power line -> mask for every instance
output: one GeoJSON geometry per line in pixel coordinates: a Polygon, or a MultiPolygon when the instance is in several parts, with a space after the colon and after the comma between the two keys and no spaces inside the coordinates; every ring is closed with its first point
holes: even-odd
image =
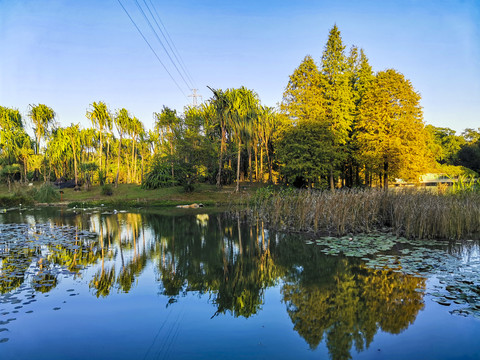
{"type": "Polygon", "coordinates": [[[161,60],[144,35],[126,9],[123,5],[120,0],[117,0],[120,5],[129,18],[148,46],[170,77],[177,87],[187,100],[189,100],[188,99],[185,93],[171,74],[167,68],[161,60]]]}
{"type": "Polygon", "coordinates": [[[137,0],[135,0],[135,2],[138,8],[142,14],[145,20],[154,34],[156,38],[164,50],[170,60],[175,68],[187,87],[188,89],[190,86],[185,79],[183,75],[178,68],[176,64],[173,60],[168,51],[161,40],[153,26],[140,5],[137,0]]]}
{"type": "MultiPolygon", "coordinates": [[[[178,62],[191,83],[193,84],[193,87],[197,87],[181,56],[176,47],[174,42],[170,36],[170,35],[166,27],[162,21],[154,5],[151,0],[149,0],[150,4],[154,11],[167,36],[165,37],[163,31],[159,28],[167,42],[167,43],[178,62]],[[172,48],[173,45],[173,50],[172,48]],[[178,58],[177,56],[178,53],[178,58]]],[[[158,27],[158,22],[157,25],[158,27]]]]}

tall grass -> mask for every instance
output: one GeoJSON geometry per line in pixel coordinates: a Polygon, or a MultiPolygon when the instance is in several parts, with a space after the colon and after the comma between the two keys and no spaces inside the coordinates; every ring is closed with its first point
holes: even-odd
{"type": "Polygon", "coordinates": [[[250,201],[249,212],[252,216],[259,217],[277,229],[342,235],[353,233],[363,233],[375,230],[385,230],[392,231],[399,235],[416,238],[462,238],[468,236],[477,237],[480,233],[480,194],[472,192],[459,194],[437,194],[424,190],[403,190],[386,192],[379,189],[353,190],[342,190],[334,193],[327,191],[322,192],[301,190],[297,191],[277,191],[272,190],[260,190],[250,201]]]}

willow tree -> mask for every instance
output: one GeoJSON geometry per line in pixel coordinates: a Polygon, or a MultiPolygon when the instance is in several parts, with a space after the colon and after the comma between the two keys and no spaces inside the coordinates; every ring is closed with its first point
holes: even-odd
{"type": "Polygon", "coordinates": [[[360,153],[367,165],[383,177],[383,186],[388,189],[389,178],[396,177],[400,178],[413,179],[425,170],[432,160],[427,145],[427,138],[428,134],[424,126],[422,110],[420,104],[421,97],[414,89],[410,81],[406,79],[402,74],[392,69],[389,69],[378,73],[371,87],[367,89],[360,107],[357,127],[358,131],[356,139],[360,153]]]}
{"type": "Polygon", "coordinates": [[[52,124],[55,118],[55,113],[53,109],[43,104],[36,105],[30,105],[30,109],[28,114],[32,121],[34,126],[34,130],[36,138],[36,143],[35,152],[38,156],[40,148],[40,143],[41,139],[45,137],[48,132],[49,128],[52,124]]]}

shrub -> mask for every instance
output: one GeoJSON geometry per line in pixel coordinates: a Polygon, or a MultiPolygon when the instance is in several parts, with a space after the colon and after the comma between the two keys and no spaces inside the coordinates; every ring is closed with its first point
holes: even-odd
{"type": "Polygon", "coordinates": [[[40,188],[35,188],[31,189],[29,193],[34,200],[41,203],[49,203],[60,200],[60,194],[58,190],[52,185],[49,183],[44,183],[44,184],[39,187],[40,188]]]}
{"type": "Polygon", "coordinates": [[[97,172],[99,184],[102,186],[104,186],[106,182],[106,175],[105,171],[101,170],[97,170],[99,171],[97,172]]]}
{"type": "Polygon", "coordinates": [[[101,191],[102,195],[110,196],[113,195],[113,189],[112,185],[108,184],[102,186],[101,191]]]}
{"type": "Polygon", "coordinates": [[[155,189],[163,187],[168,187],[177,184],[172,182],[171,171],[171,165],[168,163],[160,160],[156,160],[151,169],[147,174],[141,186],[145,189],[155,189]]]}

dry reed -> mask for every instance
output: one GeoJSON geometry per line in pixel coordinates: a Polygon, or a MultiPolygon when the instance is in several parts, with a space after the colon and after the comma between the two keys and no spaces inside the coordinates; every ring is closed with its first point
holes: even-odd
{"type": "Polygon", "coordinates": [[[261,218],[275,228],[283,230],[332,234],[341,235],[357,233],[365,233],[375,230],[389,230],[399,235],[415,238],[432,238],[459,239],[467,237],[477,237],[480,233],[480,193],[452,194],[437,194],[424,190],[414,190],[384,191],[380,189],[344,190],[334,192],[324,191],[291,190],[276,192],[270,189],[262,192],[253,198],[249,206],[250,214],[261,218]]]}

